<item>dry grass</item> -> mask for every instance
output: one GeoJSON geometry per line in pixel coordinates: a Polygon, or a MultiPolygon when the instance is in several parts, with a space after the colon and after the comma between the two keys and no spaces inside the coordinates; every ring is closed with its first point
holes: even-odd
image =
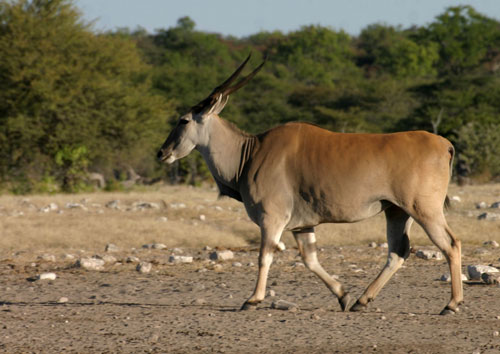
{"type": "MultiPolygon", "coordinates": [[[[144,243],[160,242],[169,246],[200,247],[204,245],[230,247],[248,246],[259,242],[259,230],[247,217],[242,204],[230,199],[217,200],[217,191],[209,188],[174,187],[167,186],[140,192],[42,196],[36,195],[27,197],[0,196],[0,249],[7,252],[15,251],[76,250],[102,250],[107,243],[114,243],[124,248],[139,247],[144,243]],[[138,211],[127,210],[137,201],[156,202],[161,208],[138,211]],[[55,202],[63,212],[42,213],[38,209],[55,202]],[[106,209],[105,204],[112,200],[119,200],[124,210],[106,209]],[[88,210],[66,208],[66,204],[75,202],[84,204],[88,210]],[[185,203],[185,208],[174,207],[180,203],[185,203]],[[205,222],[199,219],[202,213],[206,218],[205,222]],[[168,217],[168,221],[159,220],[164,216],[168,217]]],[[[454,204],[447,216],[450,226],[464,243],[477,245],[487,240],[500,241],[500,221],[478,221],[476,216],[482,211],[476,210],[475,203],[483,200],[489,204],[500,200],[500,184],[461,187],[451,185],[449,196],[459,196],[463,201],[454,204]]],[[[371,241],[385,242],[385,221],[382,214],[374,218],[355,224],[332,224],[318,226],[317,231],[320,245],[345,245],[366,244],[371,241]]],[[[412,245],[431,244],[419,225],[412,227],[412,245]]],[[[285,233],[283,241],[291,247],[294,243],[291,233],[285,233]]]]}

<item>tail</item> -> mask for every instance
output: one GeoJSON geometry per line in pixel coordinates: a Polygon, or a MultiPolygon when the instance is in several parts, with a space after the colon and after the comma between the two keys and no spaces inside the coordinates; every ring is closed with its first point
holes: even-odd
{"type": "MultiPolygon", "coordinates": [[[[450,180],[451,180],[453,172],[453,159],[454,161],[455,150],[453,146],[451,144],[448,149],[449,155],[450,153],[449,170],[450,180]]],[[[451,204],[450,200],[448,196],[446,196],[444,203],[444,209],[446,210],[450,210],[451,208],[451,204]]]]}

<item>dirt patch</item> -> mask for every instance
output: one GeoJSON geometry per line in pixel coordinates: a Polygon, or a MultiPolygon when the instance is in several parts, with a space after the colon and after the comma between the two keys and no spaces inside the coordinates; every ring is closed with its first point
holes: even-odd
{"type": "MultiPolygon", "coordinates": [[[[56,255],[56,262],[42,260],[30,253],[13,254],[0,260],[0,351],[9,353],[28,352],[128,353],[133,352],[173,353],[214,352],[239,353],[470,353],[500,353],[500,309],[500,287],[471,282],[464,285],[465,303],[457,315],[437,316],[450,297],[450,285],[437,279],[449,269],[444,261],[418,259],[413,254],[364,313],[342,313],[337,301],[317,278],[299,263],[296,250],[290,249],[277,254],[269,276],[268,289],[274,290],[276,296],[268,298],[254,311],[237,311],[243,302],[252,293],[257,271],[257,251],[244,247],[236,250],[234,260],[214,264],[209,262],[209,252],[199,249],[183,249],[184,253],[194,256],[194,263],[170,265],[167,260],[172,250],[136,250],[133,256],[154,264],[150,274],[140,274],[135,269],[135,264],[125,262],[127,253],[114,254],[119,263],[107,265],[103,271],[88,271],[72,267],[76,260],[62,260],[63,255],[56,255]],[[279,299],[294,302],[299,308],[295,311],[272,310],[271,303],[279,299]],[[56,280],[33,280],[41,272],[56,272],[56,280]]],[[[384,265],[387,250],[362,246],[335,247],[327,245],[319,255],[320,260],[329,273],[338,275],[339,279],[354,296],[358,296],[384,265]]],[[[483,263],[499,266],[500,249],[491,249],[481,253],[483,263]]],[[[464,246],[464,266],[478,261],[477,248],[464,246]]]]}

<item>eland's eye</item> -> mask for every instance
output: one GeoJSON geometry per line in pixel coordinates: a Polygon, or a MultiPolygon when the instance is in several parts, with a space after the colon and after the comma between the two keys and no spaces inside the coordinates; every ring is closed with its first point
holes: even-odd
{"type": "Polygon", "coordinates": [[[186,119],[180,119],[180,122],[179,123],[184,125],[189,123],[190,120],[186,119]]]}

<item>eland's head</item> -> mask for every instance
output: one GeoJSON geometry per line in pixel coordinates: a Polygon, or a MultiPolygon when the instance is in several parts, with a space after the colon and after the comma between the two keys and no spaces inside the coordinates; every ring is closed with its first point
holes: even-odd
{"type": "Polygon", "coordinates": [[[245,85],[258,73],[264,64],[265,60],[251,73],[232,86],[231,85],[241,72],[249,60],[251,56],[250,54],[246,59],[227,80],[213,90],[209,96],[191,108],[189,112],[180,117],[176,125],[169,135],[159,151],[157,155],[158,160],[162,162],[171,163],[187,155],[198,146],[208,144],[209,136],[209,127],[211,119],[214,115],[218,115],[223,109],[228,101],[229,95],[245,85]]]}

